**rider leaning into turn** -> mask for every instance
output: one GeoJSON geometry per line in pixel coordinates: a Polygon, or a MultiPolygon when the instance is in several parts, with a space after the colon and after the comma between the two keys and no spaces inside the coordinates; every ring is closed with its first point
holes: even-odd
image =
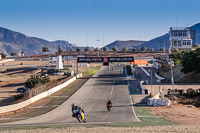
{"type": "Polygon", "coordinates": [[[74,110],[76,113],[76,110],[78,114],[79,113],[82,111],[84,114],[84,112],[83,108],[82,110],[81,107],[77,106],[74,105],[76,104],[72,104],[71,106],[72,108],[72,116],[75,117],[73,116],[77,114],[74,114],[74,110]]]}

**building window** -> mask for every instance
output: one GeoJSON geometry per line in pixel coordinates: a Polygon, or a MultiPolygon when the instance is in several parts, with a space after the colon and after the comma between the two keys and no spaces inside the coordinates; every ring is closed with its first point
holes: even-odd
{"type": "Polygon", "coordinates": [[[187,41],[187,45],[191,45],[191,42],[189,41],[187,41]]]}
{"type": "Polygon", "coordinates": [[[178,41],[178,46],[181,46],[181,41],[178,41]]]}
{"type": "Polygon", "coordinates": [[[178,41],[174,40],[174,47],[177,47],[177,42],[178,41]]]}

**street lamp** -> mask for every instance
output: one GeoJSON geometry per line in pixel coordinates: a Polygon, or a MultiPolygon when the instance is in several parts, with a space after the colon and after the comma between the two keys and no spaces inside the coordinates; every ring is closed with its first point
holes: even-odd
{"type": "MultiPolygon", "coordinates": [[[[99,43],[100,39],[95,40],[97,41],[97,46],[99,46],[99,43]]],[[[98,58],[99,56],[99,49],[98,51],[98,58]]]]}

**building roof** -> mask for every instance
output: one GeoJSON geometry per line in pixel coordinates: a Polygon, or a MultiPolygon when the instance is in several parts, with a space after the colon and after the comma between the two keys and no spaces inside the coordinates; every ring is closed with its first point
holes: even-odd
{"type": "Polygon", "coordinates": [[[146,60],[134,60],[133,64],[137,65],[148,64],[148,61],[146,60]]]}

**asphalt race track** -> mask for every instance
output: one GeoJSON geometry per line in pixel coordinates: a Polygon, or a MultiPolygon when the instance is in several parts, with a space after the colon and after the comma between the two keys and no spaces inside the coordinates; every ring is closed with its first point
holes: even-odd
{"type": "Polygon", "coordinates": [[[60,106],[50,112],[43,115],[28,119],[9,123],[1,124],[1,126],[16,125],[26,125],[49,124],[56,124],[75,123],[79,123],[77,119],[72,117],[71,106],[72,103],[81,107],[84,109],[87,120],[87,123],[122,122],[137,122],[138,120],[135,114],[131,99],[129,95],[128,84],[126,75],[124,71],[124,63],[118,64],[119,63],[114,63],[110,65],[110,69],[108,69],[108,66],[104,66],[90,79],[73,95],[65,102],[60,106]],[[111,112],[107,112],[106,105],[108,99],[111,99],[113,106],[111,112]]]}

